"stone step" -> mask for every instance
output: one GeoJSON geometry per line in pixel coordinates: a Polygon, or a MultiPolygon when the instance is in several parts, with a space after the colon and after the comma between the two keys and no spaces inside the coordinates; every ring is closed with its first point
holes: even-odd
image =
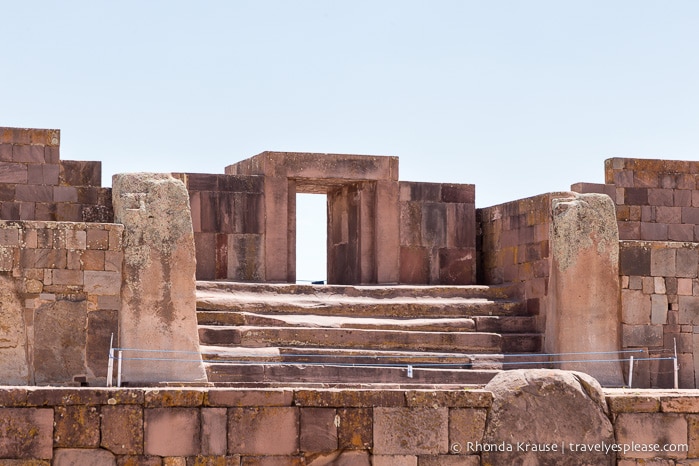
{"type": "Polygon", "coordinates": [[[281,326],[298,327],[323,327],[369,329],[419,330],[424,331],[458,331],[465,332],[474,331],[500,333],[506,332],[515,333],[531,333],[535,331],[535,322],[534,317],[526,316],[477,316],[469,318],[434,318],[408,319],[342,316],[320,316],[313,314],[267,314],[236,311],[199,311],[197,315],[199,325],[281,326]]]}
{"type": "Polygon", "coordinates": [[[525,352],[536,351],[540,341],[539,335],[517,334],[515,338],[505,337],[495,333],[475,332],[429,332],[382,330],[347,329],[325,328],[321,329],[301,327],[293,328],[284,327],[216,326],[199,326],[200,343],[207,345],[258,347],[265,346],[298,346],[340,348],[357,348],[382,350],[407,349],[422,351],[438,351],[451,352],[498,353],[503,352],[503,346],[507,347],[507,351],[525,352]]]}
{"type": "Polygon", "coordinates": [[[460,299],[424,300],[396,298],[382,301],[361,298],[327,301],[310,298],[283,300],[278,297],[258,296],[245,296],[219,293],[215,295],[205,295],[197,294],[197,311],[245,312],[271,314],[310,314],[324,316],[349,316],[415,318],[437,318],[481,316],[527,316],[526,304],[518,301],[492,301],[484,299],[460,299]]]}
{"type": "Polygon", "coordinates": [[[284,295],[289,296],[293,295],[300,296],[304,295],[334,297],[340,296],[378,299],[403,298],[476,298],[495,300],[510,299],[520,297],[519,287],[510,284],[489,286],[479,285],[452,286],[444,285],[313,285],[278,283],[263,283],[220,281],[197,281],[197,293],[227,293],[259,295],[263,294],[284,295]]]}
{"type": "Polygon", "coordinates": [[[202,346],[202,358],[209,363],[228,363],[235,364],[281,362],[302,364],[306,363],[347,364],[368,365],[366,364],[437,365],[447,368],[501,370],[533,368],[554,368],[548,356],[530,353],[504,354],[500,353],[492,354],[396,351],[329,348],[287,347],[267,347],[257,348],[202,346]]]}
{"type": "Polygon", "coordinates": [[[412,368],[412,377],[408,377],[408,367],[386,367],[339,365],[268,364],[226,364],[206,363],[208,379],[212,383],[264,384],[268,383],[305,384],[314,383],[323,385],[350,382],[354,384],[399,384],[403,385],[420,384],[457,384],[462,385],[485,384],[501,371],[493,370],[480,370],[412,368]]]}

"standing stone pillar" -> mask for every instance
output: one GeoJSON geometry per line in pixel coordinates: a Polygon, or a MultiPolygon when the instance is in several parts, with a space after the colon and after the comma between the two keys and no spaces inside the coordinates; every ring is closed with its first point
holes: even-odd
{"type": "MultiPolygon", "coordinates": [[[[615,207],[610,197],[602,194],[571,194],[570,198],[552,199],[551,246],[550,306],[546,318],[546,351],[555,353],[602,352],[613,352],[608,354],[574,355],[562,355],[559,360],[615,360],[621,357],[614,352],[621,350],[620,335],[620,291],[618,258],[619,254],[619,241],[615,207]]],[[[560,369],[581,371],[589,374],[606,386],[623,386],[622,365],[618,362],[594,362],[572,363],[558,365],[560,369]]]]}
{"type": "Polygon", "coordinates": [[[119,316],[120,347],[144,350],[124,352],[122,380],[133,384],[172,381],[187,382],[206,381],[206,373],[200,356],[196,314],[195,281],[196,265],[194,239],[188,193],[183,183],[167,174],[136,173],[114,175],[113,180],[113,199],[115,222],[124,224],[125,232],[123,247],[124,257],[121,300],[122,304],[119,316]],[[175,362],[163,359],[188,360],[175,362]]]}

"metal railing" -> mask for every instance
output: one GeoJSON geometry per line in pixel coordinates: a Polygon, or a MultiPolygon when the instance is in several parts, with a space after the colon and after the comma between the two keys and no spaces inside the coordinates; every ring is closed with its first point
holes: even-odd
{"type": "MultiPolygon", "coordinates": [[[[293,358],[316,359],[315,361],[268,361],[269,355],[241,354],[229,354],[240,359],[215,360],[215,364],[245,365],[314,366],[352,367],[359,368],[405,368],[407,378],[413,378],[415,368],[444,369],[467,366],[467,370],[472,368],[474,354],[456,353],[441,355],[350,355],[313,353],[301,354],[288,353],[276,355],[280,357],[293,358]],[[420,362],[410,363],[409,359],[426,359],[446,360],[467,359],[469,362],[420,362]],[[364,359],[368,362],[336,362],[331,360],[351,358],[360,360],[364,359]],[[408,362],[381,362],[382,359],[400,359],[408,362]]],[[[678,389],[679,379],[679,366],[675,341],[674,355],[664,357],[635,357],[634,354],[645,353],[644,349],[634,349],[614,351],[587,352],[539,353],[524,353],[501,355],[507,357],[510,361],[482,361],[486,363],[495,363],[502,366],[582,364],[591,363],[628,363],[628,388],[632,387],[635,364],[642,361],[673,361],[674,389],[678,389]],[[600,358],[604,355],[620,355],[623,357],[611,358],[600,358]],[[545,362],[541,358],[549,358],[545,362]],[[585,356],[597,357],[591,359],[585,356]]],[[[113,335],[110,344],[107,374],[107,386],[112,386],[114,375],[114,361],[116,361],[116,386],[122,386],[122,361],[165,361],[179,363],[202,363],[204,355],[216,355],[221,353],[213,352],[128,348],[113,347],[113,335]],[[168,357],[124,356],[129,353],[156,353],[168,355],[178,355],[178,357],[168,357]],[[187,354],[196,358],[186,357],[187,354]]]]}

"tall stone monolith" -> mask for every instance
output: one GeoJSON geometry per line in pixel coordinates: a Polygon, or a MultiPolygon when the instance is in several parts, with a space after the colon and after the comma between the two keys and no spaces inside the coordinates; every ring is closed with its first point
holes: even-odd
{"type": "Polygon", "coordinates": [[[139,351],[126,350],[124,354],[122,381],[132,384],[172,381],[206,381],[206,375],[200,355],[196,314],[195,247],[188,193],[183,183],[167,174],[136,173],[113,175],[113,199],[115,222],[124,224],[124,257],[121,299],[122,303],[119,319],[120,347],[139,351]]]}
{"type": "Polygon", "coordinates": [[[579,194],[571,193],[570,197],[553,199],[550,244],[552,261],[549,289],[551,298],[546,318],[546,351],[554,353],[590,353],[586,354],[561,354],[559,361],[578,361],[585,360],[591,362],[563,362],[557,368],[580,371],[590,374],[604,386],[620,386],[624,383],[619,351],[621,347],[620,336],[619,237],[614,203],[609,196],[602,194],[579,194]]]}

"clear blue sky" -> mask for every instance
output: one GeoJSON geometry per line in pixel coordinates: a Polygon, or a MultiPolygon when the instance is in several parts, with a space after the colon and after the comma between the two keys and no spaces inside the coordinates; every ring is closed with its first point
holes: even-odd
{"type": "Polygon", "coordinates": [[[2,46],[0,125],[62,129],[62,159],[102,160],[104,185],[109,185],[112,173],[128,171],[180,171],[222,173],[224,166],[265,150],[331,152],[400,156],[400,179],[476,184],[477,205],[481,207],[555,190],[564,190],[577,181],[603,182],[603,160],[612,156],[699,160],[699,1],[682,1],[576,1],[291,1],[30,1],[3,2],[0,12],[0,42],[2,46]]]}

